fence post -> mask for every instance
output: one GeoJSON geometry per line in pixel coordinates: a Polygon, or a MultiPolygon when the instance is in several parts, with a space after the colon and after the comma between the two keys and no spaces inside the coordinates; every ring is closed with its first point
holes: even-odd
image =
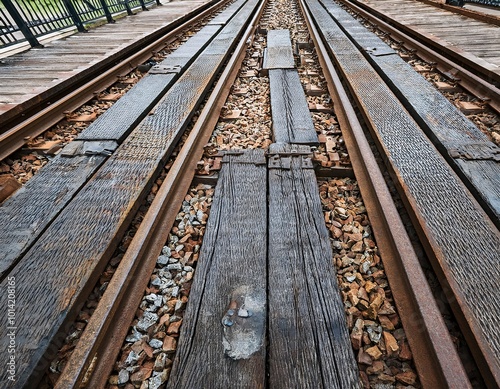
{"type": "Polygon", "coordinates": [[[15,22],[26,39],[32,47],[36,47],[40,48],[43,47],[36,38],[29,28],[26,22],[21,15],[17,9],[11,1],[12,0],[3,0],[3,3],[6,9],[9,13],[15,22]]]}
{"type": "Polygon", "coordinates": [[[128,3],[128,0],[125,0],[123,1],[128,15],[133,15],[133,13],[128,3]]]}
{"type": "Polygon", "coordinates": [[[63,0],[63,2],[66,6],[74,23],[77,28],[79,32],[87,32],[87,31],[84,27],[82,22],[73,4],[72,4],[71,0],[63,0]]]}
{"type": "Polygon", "coordinates": [[[149,11],[149,10],[146,6],[144,0],[139,0],[139,2],[143,11],[149,11]]]}
{"type": "Polygon", "coordinates": [[[115,20],[113,19],[107,4],[106,1],[107,0],[100,0],[100,2],[103,8],[106,18],[109,24],[110,23],[115,23],[115,20]]]}

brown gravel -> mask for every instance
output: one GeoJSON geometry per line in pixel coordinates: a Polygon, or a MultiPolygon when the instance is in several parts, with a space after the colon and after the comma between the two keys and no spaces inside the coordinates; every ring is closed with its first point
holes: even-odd
{"type": "Polygon", "coordinates": [[[382,262],[371,229],[368,217],[360,195],[357,182],[348,178],[342,178],[320,183],[320,196],[323,206],[326,224],[330,232],[334,254],[333,262],[337,270],[337,279],[341,290],[353,347],[357,356],[362,381],[365,388],[376,387],[386,384],[394,385],[399,388],[420,387],[412,359],[412,355],[394,303],[382,262]]]}

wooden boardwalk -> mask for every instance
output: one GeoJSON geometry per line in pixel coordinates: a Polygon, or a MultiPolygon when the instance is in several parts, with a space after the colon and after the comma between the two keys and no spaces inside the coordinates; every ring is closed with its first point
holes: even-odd
{"type": "Polygon", "coordinates": [[[77,33],[66,38],[46,43],[42,49],[33,49],[2,59],[0,66],[0,124],[3,120],[2,116],[8,112],[12,114],[17,108],[26,107],[40,94],[49,95],[56,92],[73,79],[84,77],[86,72],[108,57],[116,56],[123,50],[134,44],[140,45],[146,36],[163,29],[175,20],[202,5],[210,0],[185,0],[167,2],[163,5],[153,7],[147,12],[139,12],[132,16],[119,19],[114,23],[109,23],[99,27],[91,29],[86,33],[77,33]]]}

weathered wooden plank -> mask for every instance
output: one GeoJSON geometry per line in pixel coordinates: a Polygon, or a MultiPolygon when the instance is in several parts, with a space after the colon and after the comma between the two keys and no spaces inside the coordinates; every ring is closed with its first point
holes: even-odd
{"type": "MultiPolygon", "coordinates": [[[[16,262],[21,256],[74,196],[77,191],[87,182],[90,177],[101,165],[107,157],[106,153],[95,153],[75,152],[72,159],[59,155],[39,172],[33,179],[29,181],[21,188],[0,207],[0,275],[3,276],[16,262]]],[[[81,142],[73,142],[73,145],[81,142]]]]}
{"type": "Polygon", "coordinates": [[[293,56],[292,46],[290,38],[290,31],[286,29],[281,30],[269,30],[267,34],[267,49],[265,53],[263,65],[263,69],[291,69],[295,68],[295,64],[293,56]]]}
{"type": "Polygon", "coordinates": [[[319,143],[299,76],[296,70],[292,69],[272,69],[269,71],[271,106],[274,138],[276,142],[283,143],[310,144],[315,145],[319,143]]]}
{"type": "Polygon", "coordinates": [[[317,183],[311,161],[299,153],[309,153],[309,147],[303,146],[273,144],[270,148],[269,175],[269,251],[268,255],[269,287],[269,353],[269,388],[360,388],[357,366],[351,345],[343,307],[332,261],[332,252],[319,198],[317,183]],[[294,151],[298,151],[296,156],[279,156],[294,151]]]}
{"type": "Polygon", "coordinates": [[[234,2],[233,2],[217,15],[212,19],[208,22],[208,25],[216,25],[214,24],[225,25],[230,20],[232,16],[234,16],[237,10],[241,8],[241,7],[245,2],[247,0],[238,0],[234,2]]]}
{"type": "MultiPolygon", "coordinates": [[[[398,55],[377,56],[372,54],[368,59],[376,68],[379,73],[391,86],[400,99],[405,102],[410,111],[431,139],[441,146],[448,160],[459,174],[474,187],[475,192],[488,209],[496,224],[500,226],[500,189],[498,185],[500,178],[500,165],[495,159],[495,153],[500,155],[500,149],[495,145],[445,97],[398,55]],[[491,150],[490,155],[492,159],[488,160],[488,152],[482,153],[479,157],[466,160],[457,152],[453,159],[447,155],[462,147],[468,150],[470,154],[477,154],[477,150],[491,150]]],[[[365,28],[359,29],[360,23],[336,3],[331,0],[321,0],[329,12],[345,30],[359,48],[365,48],[374,45],[378,48],[385,44],[378,36],[365,28]]]]}
{"type": "MultiPolygon", "coordinates": [[[[249,0],[172,88],[158,106],[154,115],[150,115],[132,133],[49,227],[8,275],[20,281],[16,286],[16,321],[23,324],[18,326],[16,334],[17,387],[33,387],[46,367],[49,359],[45,357],[54,345],[58,343],[57,334],[67,332],[66,323],[73,319],[116,246],[155,177],[155,173],[162,167],[188,123],[191,116],[199,105],[217,73],[232,50],[259,0],[249,0]]],[[[0,310],[2,328],[6,328],[7,310],[6,294],[3,294],[0,310]]],[[[7,387],[8,373],[5,368],[0,374],[0,382],[7,387]]],[[[7,350],[8,337],[0,337],[0,347],[7,350]]],[[[7,278],[0,283],[0,289],[7,290],[7,278]]]]}
{"type": "Polygon", "coordinates": [[[494,46],[500,39],[499,27],[482,21],[479,21],[425,4],[420,4],[412,0],[391,0],[386,2],[376,1],[370,3],[370,7],[397,22],[413,28],[421,34],[445,47],[449,47],[452,50],[462,50],[461,43],[466,35],[469,40],[481,43],[474,46],[469,46],[466,52],[460,53],[471,61],[480,65],[494,73],[500,74],[500,62],[492,58],[488,58],[481,55],[481,49],[488,46],[494,46]],[[472,40],[469,36],[469,31],[476,36],[472,40]],[[468,34],[463,34],[466,29],[468,34]],[[444,28],[446,31],[439,31],[444,28]],[[442,22],[446,19],[446,23],[442,22]]]}
{"type": "Polygon", "coordinates": [[[239,155],[225,155],[221,169],[202,249],[183,322],[177,351],[167,388],[253,388],[265,388],[266,331],[266,269],[267,239],[266,162],[263,150],[249,150],[239,155]]]}
{"type": "Polygon", "coordinates": [[[88,127],[77,139],[83,140],[112,139],[121,142],[144,118],[179,77],[190,65],[196,57],[208,44],[222,27],[221,25],[210,25],[204,27],[161,62],[157,68],[160,73],[154,74],[154,68],[109,109],[88,127]]]}
{"type": "Polygon", "coordinates": [[[317,0],[305,0],[324,36],[326,45],[351,90],[372,129],[372,134],[375,140],[388,156],[387,162],[401,191],[408,200],[414,219],[419,221],[418,229],[422,237],[426,239],[426,248],[441,281],[451,292],[450,303],[463,330],[470,335],[467,339],[485,379],[497,386],[500,382],[500,342],[498,336],[500,329],[500,299],[498,294],[491,294],[491,290],[497,290],[500,277],[500,252],[500,233],[483,210],[418,125],[412,118],[386,84],[344,33],[317,0]],[[470,263],[475,264],[472,272],[470,263]]]}

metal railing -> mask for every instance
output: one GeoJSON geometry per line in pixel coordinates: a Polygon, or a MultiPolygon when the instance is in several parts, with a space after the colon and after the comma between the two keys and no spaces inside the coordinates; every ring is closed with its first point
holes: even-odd
{"type": "Polygon", "coordinates": [[[146,6],[156,2],[160,6],[160,0],[0,0],[0,48],[26,41],[33,47],[41,47],[37,38],[74,26],[81,32],[85,31],[85,24],[104,18],[109,22],[114,22],[113,16],[119,13],[126,12],[131,15],[133,9],[140,8],[147,10],[146,6]]]}
{"type": "Polygon", "coordinates": [[[466,2],[470,3],[474,3],[486,5],[500,7],[500,0],[466,0],[466,2]]]}

